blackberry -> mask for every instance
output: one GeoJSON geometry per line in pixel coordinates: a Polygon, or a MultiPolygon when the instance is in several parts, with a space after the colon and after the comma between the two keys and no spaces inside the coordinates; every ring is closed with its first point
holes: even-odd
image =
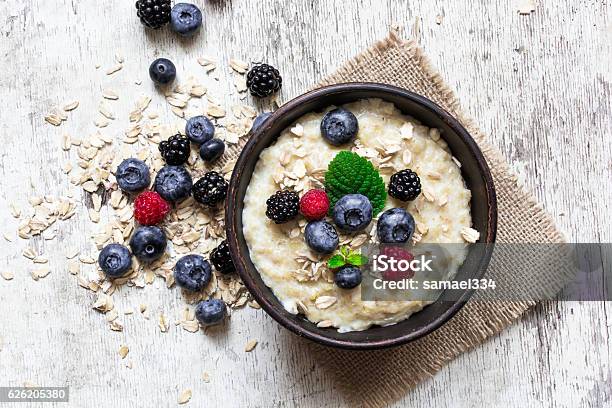
{"type": "Polygon", "coordinates": [[[391,196],[402,201],[412,201],[416,199],[421,192],[421,186],[420,179],[416,173],[409,169],[406,169],[394,174],[390,180],[388,191],[390,196],[391,196]]]}
{"type": "Polygon", "coordinates": [[[297,193],[286,190],[278,191],[266,200],[267,207],[266,216],[277,224],[282,224],[294,218],[298,215],[299,207],[299,197],[297,193]]]}
{"type": "Polygon", "coordinates": [[[267,64],[257,64],[247,73],[247,86],[253,96],[259,97],[261,98],[269,96],[279,90],[282,86],[282,79],[278,70],[275,68],[267,64]]]}
{"type": "Polygon", "coordinates": [[[171,136],[167,141],[163,141],[158,145],[162,156],[168,165],[181,165],[187,162],[190,154],[190,145],[188,137],[178,135],[171,136]]]}
{"type": "Polygon", "coordinates": [[[137,15],[140,19],[141,23],[147,27],[154,29],[159,29],[170,21],[171,4],[171,0],[138,0],[135,4],[137,11],[137,15]]]}
{"type": "Polygon", "coordinates": [[[220,202],[223,201],[226,196],[228,187],[228,183],[221,175],[214,171],[212,171],[207,173],[195,183],[192,190],[194,199],[200,203],[208,206],[213,207],[220,202]]]}
{"type": "Polygon", "coordinates": [[[227,241],[223,240],[220,245],[211,252],[210,259],[212,263],[219,272],[223,274],[227,274],[231,273],[235,271],[235,267],[229,251],[229,247],[227,241]]]}

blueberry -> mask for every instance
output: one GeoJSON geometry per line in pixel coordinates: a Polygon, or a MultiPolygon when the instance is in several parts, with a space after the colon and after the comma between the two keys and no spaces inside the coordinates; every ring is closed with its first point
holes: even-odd
{"type": "Polygon", "coordinates": [[[132,263],[131,252],[123,245],[112,243],[103,248],[98,257],[98,263],[103,272],[110,278],[117,278],[125,275],[127,271],[131,269],[132,263]]]}
{"type": "Polygon", "coordinates": [[[162,196],[165,200],[173,202],[187,198],[191,193],[193,182],[190,174],[183,166],[164,166],[157,174],[154,184],[154,190],[162,196]]]}
{"type": "Polygon", "coordinates": [[[195,314],[197,319],[202,325],[207,326],[214,325],[219,323],[223,320],[227,313],[225,304],[222,300],[218,299],[208,299],[210,300],[201,301],[196,307],[195,314]]]}
{"type": "Polygon", "coordinates": [[[365,229],[371,221],[373,214],[373,209],[369,200],[366,196],[359,194],[348,194],[339,199],[334,207],[333,214],[334,221],[339,228],[346,231],[353,232],[359,231],[365,229]]]}
{"type": "Polygon", "coordinates": [[[272,114],[272,112],[264,112],[256,117],[252,125],[252,127],[250,131],[253,132],[257,130],[272,114]]]}
{"type": "Polygon", "coordinates": [[[122,190],[131,193],[140,191],[149,186],[151,180],[148,166],[141,160],[133,158],[128,158],[119,165],[116,172],[116,179],[119,186],[122,190]]]}
{"type": "Polygon", "coordinates": [[[134,233],[129,244],[132,251],[139,260],[146,262],[151,262],[160,258],[165,251],[167,243],[166,235],[161,229],[155,226],[145,226],[137,229],[134,233]]]}
{"type": "Polygon", "coordinates": [[[194,143],[200,145],[208,141],[213,138],[215,132],[215,128],[213,124],[207,117],[203,116],[196,116],[189,119],[186,124],[185,132],[189,139],[194,143]]]}
{"type": "Polygon", "coordinates": [[[361,283],[362,279],[362,275],[361,271],[358,267],[352,266],[345,266],[338,270],[335,275],[334,280],[337,286],[343,289],[351,289],[357,287],[361,283]]]}
{"type": "Polygon", "coordinates": [[[324,254],[329,254],[336,250],[339,244],[339,238],[335,228],[330,224],[323,220],[318,220],[316,221],[312,221],[308,223],[305,229],[305,239],[308,246],[316,252],[324,254]]]}
{"type": "Polygon", "coordinates": [[[377,224],[377,233],[380,243],[406,243],[412,236],[415,229],[415,221],[411,214],[401,208],[392,208],[382,213],[377,224]]]}
{"type": "Polygon", "coordinates": [[[199,8],[193,4],[183,3],[178,3],[171,9],[170,20],[170,25],[173,31],[184,37],[194,36],[202,25],[202,14],[199,8]]]}
{"type": "Polygon", "coordinates": [[[150,65],[149,72],[150,77],[155,83],[163,85],[171,82],[175,80],[176,74],[176,68],[174,64],[169,60],[164,58],[157,59],[150,65]]]}
{"type": "Polygon", "coordinates": [[[353,113],[343,108],[337,108],[327,113],[323,118],[321,125],[321,131],[324,138],[333,145],[338,146],[350,142],[356,138],[359,128],[357,119],[353,113]]]}
{"type": "Polygon", "coordinates": [[[203,289],[210,282],[212,274],[212,268],[209,262],[199,255],[186,255],[178,260],[174,268],[174,275],[176,283],[183,288],[193,292],[197,292],[203,289]]]}
{"type": "Polygon", "coordinates": [[[219,139],[214,138],[201,145],[200,150],[200,155],[202,159],[206,162],[213,162],[220,158],[223,154],[225,150],[225,145],[223,141],[219,139]]]}

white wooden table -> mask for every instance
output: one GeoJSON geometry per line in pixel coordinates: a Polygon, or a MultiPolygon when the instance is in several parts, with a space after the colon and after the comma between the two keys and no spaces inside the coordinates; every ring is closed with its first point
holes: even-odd
{"type": "MultiPolygon", "coordinates": [[[[0,110],[1,160],[0,218],[3,231],[14,237],[18,221],[11,217],[7,204],[14,202],[26,211],[28,197],[45,194],[60,196],[79,190],[72,187],[59,169],[69,156],[59,148],[61,131],[86,134],[94,130],[90,118],[106,85],[122,91],[116,106],[128,112],[140,93],[154,93],[145,72],[152,58],[165,55],[175,61],[179,70],[206,77],[195,58],[207,54],[220,58],[219,83],[209,85],[232,102],[229,57],[251,61],[268,61],[283,71],[282,101],[298,95],[350,57],[386,34],[390,24],[397,23],[410,36],[414,36],[459,96],[464,106],[521,174],[527,188],[532,190],[571,240],[582,242],[612,241],[609,205],[612,201],[611,104],[612,8],[606,0],[539,2],[531,15],[519,16],[516,1],[471,1],[416,0],[307,1],[195,0],[203,9],[206,27],[194,41],[180,41],[168,31],[146,34],[136,19],[132,1],[6,0],[0,2],[1,95],[4,102],[0,110]],[[74,98],[82,103],[60,130],[44,123],[43,116],[52,106],[74,98]],[[126,58],[123,70],[112,76],[105,75],[118,51],[126,58]]],[[[193,406],[301,406],[332,407],[344,405],[330,374],[317,368],[308,344],[290,334],[261,312],[250,308],[234,313],[227,327],[195,335],[172,326],[167,334],[160,333],[155,320],[126,315],[124,332],[110,332],[103,316],[91,309],[94,293],[79,288],[67,271],[63,250],[71,244],[90,252],[92,225],[85,214],[56,225],[58,239],[0,241],[0,270],[12,270],[16,276],[11,282],[0,279],[0,386],[21,384],[26,380],[39,385],[70,385],[71,406],[175,406],[180,390],[193,389],[193,406]],[[29,246],[49,259],[52,274],[36,283],[28,274],[33,264],[19,254],[29,246]],[[244,353],[244,345],[252,338],[260,341],[254,352],[244,353]],[[118,354],[120,345],[129,345],[130,353],[123,361],[118,354]],[[210,374],[210,382],[202,381],[204,371],[210,374]]],[[[611,407],[611,355],[612,311],[610,303],[556,303],[538,307],[518,323],[476,349],[460,357],[404,398],[397,406],[568,406],[611,407]]],[[[172,320],[184,306],[180,294],[157,283],[144,289],[123,288],[114,298],[121,310],[147,303],[154,316],[163,310],[172,320]]],[[[159,110],[171,120],[176,119],[158,99],[159,110]]]]}

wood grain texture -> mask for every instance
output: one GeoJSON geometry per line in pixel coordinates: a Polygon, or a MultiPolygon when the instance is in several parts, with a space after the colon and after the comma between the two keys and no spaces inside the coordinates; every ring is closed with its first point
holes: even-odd
{"type": "MultiPolygon", "coordinates": [[[[612,7],[605,0],[538,2],[535,14],[519,17],[515,2],[481,0],[473,2],[413,0],[298,1],[198,0],[206,19],[204,29],[195,40],[181,41],[167,31],[146,33],[137,22],[132,1],[6,0],[0,2],[0,51],[4,62],[0,88],[5,105],[0,109],[1,159],[0,221],[4,231],[14,234],[18,222],[9,213],[7,203],[15,202],[26,211],[29,196],[47,194],[60,197],[73,190],[84,209],[80,191],[71,186],[59,167],[71,157],[59,148],[62,131],[85,137],[95,130],[91,118],[107,85],[121,93],[112,110],[124,113],[106,132],[120,135],[137,96],[156,93],[145,75],[149,62],[161,55],[176,61],[179,72],[207,78],[195,58],[210,54],[220,59],[220,81],[205,81],[215,95],[225,95],[228,106],[237,101],[226,62],[232,57],[250,61],[267,61],[280,67],[284,81],[282,101],[297,96],[356,53],[386,35],[390,24],[395,23],[418,40],[446,80],[458,93],[463,105],[521,174],[525,184],[549,210],[572,242],[612,241],[609,204],[612,200],[612,120],[611,107],[612,7]],[[52,106],[71,99],[80,99],[80,106],[59,129],[45,124],[42,117],[52,106]],[[126,58],[124,69],[112,76],[104,75],[118,51],[126,58]]],[[[185,305],[177,290],[164,290],[160,281],[141,290],[124,287],[114,297],[119,310],[136,309],[141,302],[149,305],[150,321],[137,314],[123,318],[126,328],[122,333],[109,332],[103,316],[91,309],[93,294],[80,288],[67,271],[64,249],[73,244],[94,255],[90,238],[95,229],[85,214],[57,225],[57,240],[0,241],[0,270],[11,269],[17,277],[11,281],[0,280],[0,385],[18,385],[27,380],[42,385],[70,385],[72,406],[174,406],[182,389],[193,389],[192,406],[293,406],[342,407],[343,399],[334,389],[338,379],[317,367],[309,345],[279,327],[261,311],[251,309],[235,312],[226,326],[198,334],[187,333],[172,323],[185,305]],[[28,276],[32,265],[18,254],[29,246],[49,258],[53,272],[46,278],[36,283],[28,276]],[[170,332],[161,335],[155,320],[162,310],[170,319],[170,332]],[[260,341],[254,351],[245,354],[243,347],[251,338],[260,341]],[[117,351],[125,343],[131,350],[123,361],[117,351]],[[211,374],[209,384],[200,378],[205,371],[211,374]]],[[[542,304],[520,322],[475,350],[466,353],[404,398],[397,406],[427,406],[596,407],[611,406],[612,314],[610,302],[574,303],[542,304]]],[[[157,94],[153,107],[170,121],[177,121],[157,94]]]]}

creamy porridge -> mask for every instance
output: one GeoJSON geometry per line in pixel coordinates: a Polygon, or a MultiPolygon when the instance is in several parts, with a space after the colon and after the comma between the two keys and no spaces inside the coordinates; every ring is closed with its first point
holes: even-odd
{"type": "MultiPolygon", "coordinates": [[[[356,139],[339,146],[332,145],[322,137],[321,122],[326,113],[311,113],[304,116],[283,132],[276,142],[261,153],[245,197],[243,216],[243,230],[250,252],[250,257],[267,285],[289,312],[302,314],[321,327],[336,327],[340,332],[364,330],[373,325],[390,325],[405,319],[425,306],[426,302],[361,301],[359,285],[352,289],[343,289],[334,283],[334,271],[328,268],[327,262],[331,255],[314,252],[305,242],[304,231],[308,221],[300,215],[283,224],[276,224],[266,216],[266,200],[280,190],[293,190],[301,196],[311,189],[322,189],[325,175],[329,164],[339,152],[349,150],[369,160],[379,172],[386,186],[394,173],[408,168],[419,174],[422,191],[414,201],[401,201],[389,196],[384,203],[385,209],[402,208],[413,216],[416,227],[411,238],[418,248],[419,243],[471,243],[478,239],[478,232],[471,228],[470,200],[471,195],[462,178],[458,161],[452,157],[438,130],[422,126],[415,120],[402,114],[393,104],[377,99],[367,99],[342,106],[357,118],[359,129],[356,139]]],[[[351,233],[338,230],[340,245],[357,251],[363,244],[377,242],[377,222],[380,212],[364,230],[351,233]]],[[[449,271],[450,278],[454,275],[467,254],[467,247],[462,247],[453,256],[449,271]]],[[[326,220],[333,225],[331,217],[327,215],[326,220]]]]}

